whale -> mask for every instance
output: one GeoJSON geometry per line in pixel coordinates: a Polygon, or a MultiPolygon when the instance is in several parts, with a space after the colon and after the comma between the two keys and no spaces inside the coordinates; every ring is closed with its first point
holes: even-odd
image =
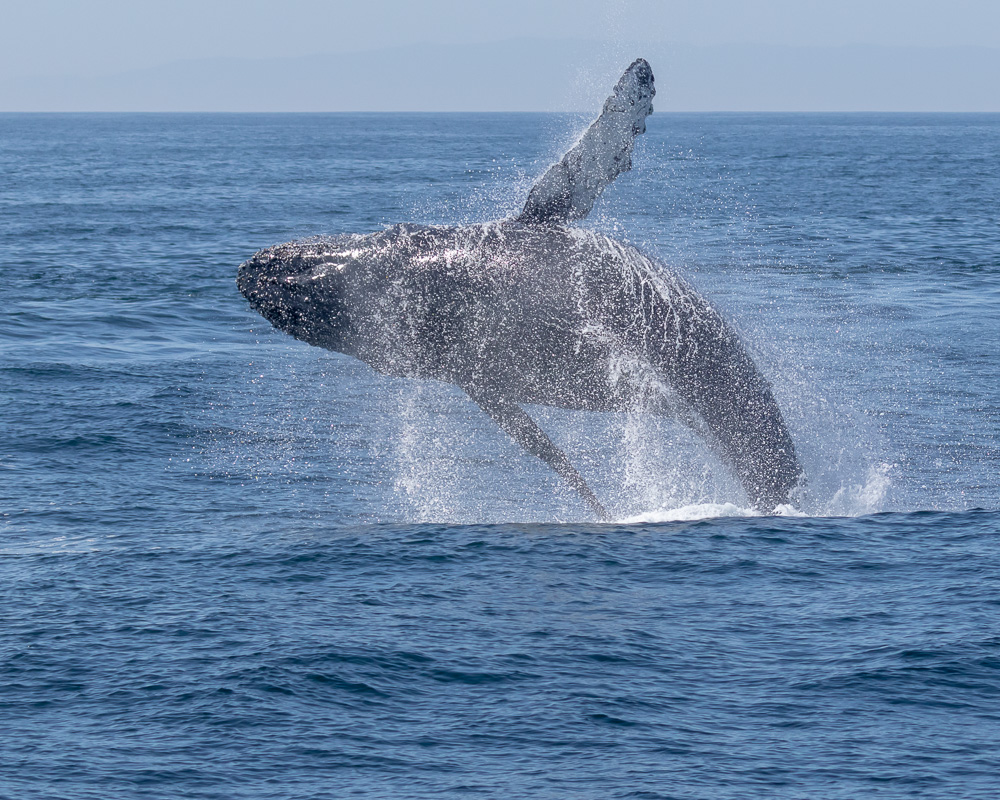
{"type": "Polygon", "coordinates": [[[372,233],[321,236],[262,248],[238,268],[237,286],[252,308],[278,329],[306,343],[350,356],[388,376],[445,381],[461,388],[510,438],[561,476],[600,520],[608,519],[605,508],[564,451],[554,443],[524,407],[536,405],[591,412],[638,411],[671,416],[696,431],[741,484],[754,509],[766,514],[792,501],[805,479],[791,436],[772,389],[731,324],[687,280],[651,254],[599,232],[572,224],[586,217],[605,188],[631,167],[635,139],[645,131],[655,91],[652,69],[639,58],[622,75],[597,118],[570,149],[535,182],[518,217],[484,223],[453,226],[400,223],[372,233]]]}

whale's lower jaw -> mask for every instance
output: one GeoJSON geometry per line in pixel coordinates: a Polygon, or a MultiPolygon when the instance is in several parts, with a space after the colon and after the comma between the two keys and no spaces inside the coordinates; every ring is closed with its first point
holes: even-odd
{"type": "Polygon", "coordinates": [[[324,249],[298,242],[290,242],[260,251],[239,267],[236,285],[253,310],[269,321],[275,328],[309,344],[340,352],[351,352],[348,320],[345,311],[343,283],[336,271],[330,268],[330,255],[324,249]]]}

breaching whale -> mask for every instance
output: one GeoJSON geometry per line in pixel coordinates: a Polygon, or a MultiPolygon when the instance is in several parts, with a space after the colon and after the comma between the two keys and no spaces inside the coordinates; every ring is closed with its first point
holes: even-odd
{"type": "Polygon", "coordinates": [[[565,479],[602,520],[604,508],[577,470],[521,406],[528,403],[592,411],[642,410],[677,416],[704,436],[739,479],[755,509],[767,512],[786,502],[803,475],[795,449],[772,390],[732,328],[688,282],[654,258],[598,232],[568,226],[588,214],[600,193],[621,173],[630,169],[634,139],[644,132],[655,90],[649,63],[638,58],[624,73],[597,119],[570,150],[535,183],[518,218],[455,227],[400,224],[368,235],[337,235],[281,244],[259,251],[239,268],[237,285],[252,307],[279,329],[310,344],[353,356],[385,375],[444,380],[460,387],[515,441],[565,479]]]}

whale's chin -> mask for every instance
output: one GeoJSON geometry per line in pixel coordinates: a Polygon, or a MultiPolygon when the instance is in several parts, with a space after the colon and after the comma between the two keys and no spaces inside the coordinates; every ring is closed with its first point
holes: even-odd
{"type": "Polygon", "coordinates": [[[345,311],[345,282],[337,269],[332,269],[328,259],[316,247],[293,242],[262,250],[240,266],[236,283],[240,292],[247,300],[251,308],[265,318],[277,329],[309,344],[343,352],[349,349],[347,339],[348,320],[345,311]]]}

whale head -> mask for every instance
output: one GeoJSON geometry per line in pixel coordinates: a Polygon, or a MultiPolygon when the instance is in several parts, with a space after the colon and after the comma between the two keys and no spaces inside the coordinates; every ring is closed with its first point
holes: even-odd
{"type": "Polygon", "coordinates": [[[310,344],[350,354],[353,328],[351,306],[358,273],[363,269],[364,255],[363,236],[343,235],[283,244],[261,250],[239,267],[236,285],[252,307],[276,328],[310,344]]]}

